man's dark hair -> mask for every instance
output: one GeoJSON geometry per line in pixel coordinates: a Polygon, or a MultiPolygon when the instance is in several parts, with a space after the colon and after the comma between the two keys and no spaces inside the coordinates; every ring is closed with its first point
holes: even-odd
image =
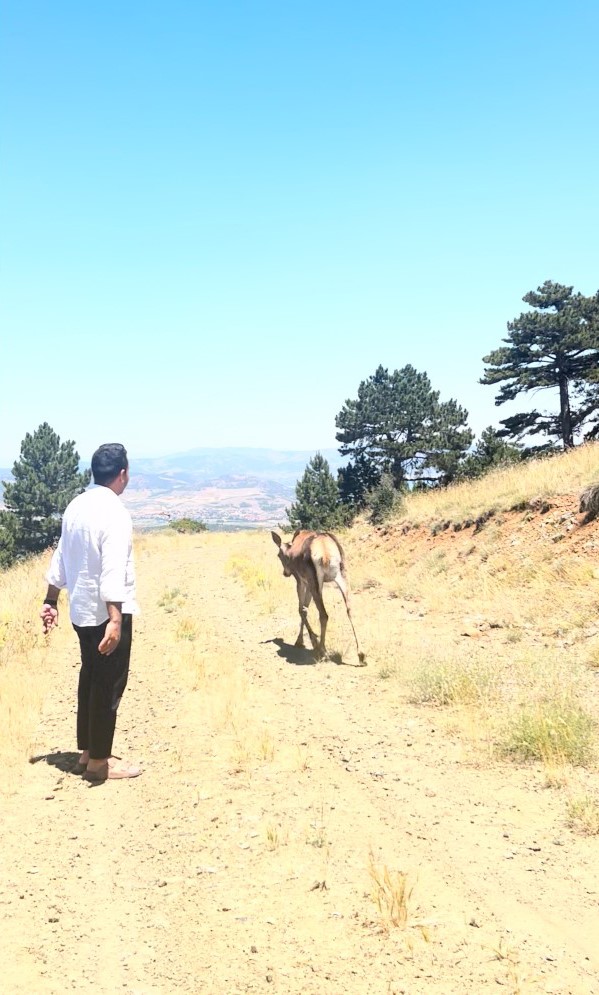
{"type": "Polygon", "coordinates": [[[91,467],[95,484],[100,485],[108,485],[119,475],[122,470],[128,469],[128,461],[126,449],[123,445],[115,443],[116,444],[105,444],[101,446],[94,452],[91,462],[91,467]]]}

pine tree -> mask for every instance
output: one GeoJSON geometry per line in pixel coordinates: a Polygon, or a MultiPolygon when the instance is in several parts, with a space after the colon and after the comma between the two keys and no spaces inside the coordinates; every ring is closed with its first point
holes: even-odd
{"type": "Polygon", "coordinates": [[[391,475],[383,474],[377,486],[366,495],[365,505],[368,510],[370,523],[377,525],[382,524],[395,515],[399,514],[404,505],[404,494],[395,487],[391,475]]]}
{"type": "Polygon", "coordinates": [[[347,401],[336,419],[341,454],[351,456],[350,464],[340,474],[343,500],[352,500],[357,507],[363,506],[367,492],[378,484],[383,474],[390,474],[396,490],[401,491],[408,482],[419,480],[431,484],[447,482],[453,478],[459,461],[470,445],[473,435],[467,425],[467,412],[453,399],[443,403],[439,399],[439,392],[432,389],[428,376],[409,365],[390,373],[380,365],[372,376],[359,385],[357,399],[347,401]]]}
{"type": "Polygon", "coordinates": [[[502,384],[495,400],[497,406],[530,391],[551,390],[555,392],[557,412],[550,413],[534,410],[516,414],[501,421],[503,435],[518,439],[539,434],[549,437],[549,441],[536,450],[552,448],[558,439],[565,449],[573,447],[576,437],[587,438],[595,437],[599,431],[599,391],[597,385],[597,372],[599,360],[599,293],[592,298],[573,293],[573,288],[547,281],[535,291],[528,292],[522,299],[534,309],[524,313],[507,325],[509,334],[504,345],[483,358],[487,366],[480,382],[484,384],[502,384]]]}
{"type": "Polygon", "coordinates": [[[482,476],[491,470],[504,466],[512,465],[521,461],[523,457],[521,449],[516,445],[511,444],[492,426],[488,426],[482,433],[473,451],[467,455],[459,465],[456,474],[456,480],[474,479],[482,476]]]}
{"type": "Polygon", "coordinates": [[[296,500],[286,512],[292,527],[296,529],[300,528],[318,531],[327,531],[346,524],[348,520],[347,511],[342,503],[338,484],[332,474],[327,460],[318,452],[309,462],[302,477],[295,486],[296,500]]]}
{"type": "Polygon", "coordinates": [[[79,455],[74,449],[74,441],[60,442],[60,438],[47,423],[43,423],[33,434],[27,433],[21,445],[20,459],[14,463],[12,471],[14,483],[3,482],[5,511],[0,512],[0,555],[5,566],[14,559],[41,552],[56,542],[60,535],[62,515],[68,503],[86,488],[90,480],[90,470],[79,473],[79,455]]]}

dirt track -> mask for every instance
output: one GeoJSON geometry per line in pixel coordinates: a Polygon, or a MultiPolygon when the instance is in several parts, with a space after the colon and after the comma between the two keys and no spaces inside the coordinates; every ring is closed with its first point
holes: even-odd
{"type": "MultiPolygon", "coordinates": [[[[141,762],[146,772],[136,781],[91,787],[70,772],[77,663],[74,636],[35,735],[41,761],[25,767],[17,794],[3,799],[2,853],[9,857],[0,887],[2,990],[7,994],[81,992],[169,995],[176,992],[236,993],[273,991],[290,995],[496,992],[599,993],[599,865],[596,839],[577,838],[564,826],[563,809],[532,768],[478,768],[464,761],[463,747],[437,728],[435,712],[397,704],[373,666],[362,669],[325,662],[316,665],[289,646],[298,630],[292,584],[275,614],[257,614],[242,585],[225,568],[237,538],[215,548],[211,575],[199,570],[207,539],[188,543],[155,581],[143,556],[139,568],[144,615],[137,625],[132,677],[119,716],[116,752],[141,762]],[[187,610],[201,622],[202,652],[211,663],[194,691],[176,666],[176,643],[164,651],[156,606],[161,589],[184,579],[187,610]],[[371,895],[369,853],[377,865],[406,872],[413,888],[406,929],[386,928],[371,895]],[[214,665],[224,653],[239,665],[225,693],[217,688],[214,665]]],[[[356,617],[376,609],[391,633],[400,629],[394,606],[377,605],[370,591],[356,596],[356,617]]]]}

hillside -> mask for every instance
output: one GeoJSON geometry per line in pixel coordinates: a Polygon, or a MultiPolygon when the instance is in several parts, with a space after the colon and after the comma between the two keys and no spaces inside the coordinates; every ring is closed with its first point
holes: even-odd
{"type": "Polygon", "coordinates": [[[142,763],[145,773],[137,781],[90,788],[69,770],[74,760],[72,733],[77,654],[71,627],[63,624],[47,643],[35,632],[42,566],[38,560],[1,576],[3,641],[0,651],[0,699],[5,710],[2,852],[18,854],[0,887],[0,942],[7,995],[129,991],[165,995],[179,992],[390,995],[458,995],[497,992],[599,995],[596,937],[599,884],[599,622],[599,524],[578,514],[579,491],[599,475],[599,452],[591,447],[445,494],[411,496],[401,517],[379,528],[360,522],[343,536],[354,593],[354,621],[369,664],[360,669],[339,595],[327,588],[330,660],[315,664],[311,652],[293,647],[298,627],[295,585],[283,577],[268,530],[183,536],[161,532],[136,537],[142,615],[137,621],[132,676],[118,716],[118,751],[142,763]],[[90,905],[96,911],[93,933],[85,929],[90,905]]]}

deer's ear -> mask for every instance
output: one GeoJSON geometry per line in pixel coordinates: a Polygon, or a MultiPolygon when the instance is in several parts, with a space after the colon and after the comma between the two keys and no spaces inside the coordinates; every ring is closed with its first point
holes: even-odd
{"type": "Polygon", "coordinates": [[[280,548],[282,540],[280,536],[276,533],[272,531],[271,530],[271,535],[273,540],[278,547],[280,548]]]}

